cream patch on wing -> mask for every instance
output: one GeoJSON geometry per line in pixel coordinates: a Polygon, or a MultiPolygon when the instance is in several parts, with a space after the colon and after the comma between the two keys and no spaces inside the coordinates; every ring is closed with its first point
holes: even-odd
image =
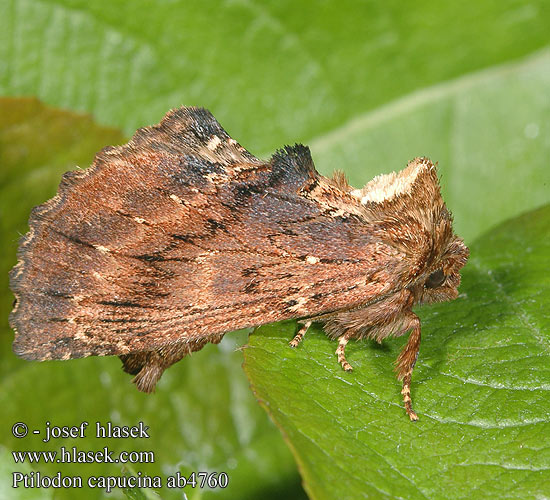
{"type": "Polygon", "coordinates": [[[370,202],[379,203],[389,200],[406,193],[410,191],[416,179],[420,173],[426,170],[434,168],[434,165],[426,158],[417,158],[410,162],[405,169],[399,172],[392,172],[388,174],[383,174],[375,177],[361,189],[357,189],[351,192],[352,195],[360,199],[362,204],[366,204],[370,202]]]}
{"type": "Polygon", "coordinates": [[[207,144],[207,148],[211,151],[215,151],[222,141],[221,140],[217,135],[213,135],[207,144]]]}
{"type": "Polygon", "coordinates": [[[102,253],[108,253],[112,251],[108,248],[102,245],[94,245],[95,248],[102,253]]]}

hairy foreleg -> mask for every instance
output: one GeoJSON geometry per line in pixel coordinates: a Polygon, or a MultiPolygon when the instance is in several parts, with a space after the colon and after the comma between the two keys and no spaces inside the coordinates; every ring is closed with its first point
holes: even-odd
{"type": "Polygon", "coordinates": [[[412,409],[412,402],[410,392],[412,373],[418,356],[421,337],[421,333],[420,320],[412,311],[408,317],[409,321],[406,330],[412,329],[407,343],[398,357],[396,361],[396,369],[398,379],[403,381],[403,387],[402,391],[405,409],[411,420],[416,421],[418,418],[416,414],[412,409]]]}

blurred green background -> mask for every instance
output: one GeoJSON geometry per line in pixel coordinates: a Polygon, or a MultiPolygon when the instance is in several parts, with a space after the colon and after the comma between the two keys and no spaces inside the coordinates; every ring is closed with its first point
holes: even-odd
{"type": "MultiPolygon", "coordinates": [[[[241,366],[247,331],[227,336],[219,346],[209,346],[167,371],[153,396],[136,392],[115,358],[96,358],[66,362],[28,363],[11,354],[12,333],[6,321],[14,299],[8,289],[7,272],[16,263],[17,238],[27,230],[26,221],[31,207],[54,195],[62,172],[90,164],[95,152],[106,145],[124,142],[138,127],[157,123],[167,110],[182,105],[200,105],[210,109],[229,133],[255,155],[267,158],[275,148],[299,141],[310,145],[318,169],[325,174],[341,168],[358,187],[377,174],[402,168],[410,158],[424,154],[439,162],[445,200],[455,216],[456,230],[469,243],[498,223],[550,201],[550,4],[546,1],[435,2],[317,1],[153,1],[1,0],[0,5],[0,96],[0,178],[0,408],[0,498],[74,498],[74,490],[11,490],[11,471],[21,470],[13,464],[11,450],[69,447],[154,450],[155,464],[135,464],[133,469],[165,477],[178,471],[227,471],[231,481],[224,491],[186,490],[187,498],[305,498],[296,464],[280,433],[255,400],[241,366]],[[11,425],[22,420],[32,428],[43,428],[45,420],[57,425],[77,425],[84,420],[130,425],[143,421],[151,427],[149,440],[61,440],[43,445],[37,435],[18,440],[11,435],[11,425]]],[[[105,464],[63,464],[66,475],[121,475],[121,467],[105,464]]],[[[50,475],[60,469],[55,463],[32,467],[50,475]]],[[[81,498],[103,498],[101,490],[78,491],[81,498]]],[[[161,498],[182,498],[181,492],[162,490],[161,498]]],[[[123,491],[114,491],[109,498],[124,498],[123,491]]],[[[133,491],[128,495],[151,495],[151,491],[133,491]]]]}

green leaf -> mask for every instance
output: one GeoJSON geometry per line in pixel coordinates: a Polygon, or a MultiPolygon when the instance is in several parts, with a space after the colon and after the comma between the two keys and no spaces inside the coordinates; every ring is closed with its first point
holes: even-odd
{"type": "Polygon", "coordinates": [[[461,3],[420,0],[405,9],[400,1],[379,3],[353,0],[330,2],[281,0],[276,2],[214,1],[95,0],[4,0],[0,5],[0,94],[38,96],[49,104],[93,113],[101,123],[116,125],[130,135],[139,126],[157,122],[168,109],[184,104],[207,106],[240,142],[254,150],[268,151],[297,140],[305,141],[334,129],[354,117],[408,93],[486,67],[520,58],[549,44],[550,11],[546,0],[491,0],[481,3],[471,0],[461,3]]]}
{"type": "Polygon", "coordinates": [[[471,258],[464,270],[459,300],[417,309],[423,323],[423,339],[418,362],[413,376],[412,399],[420,420],[411,424],[403,409],[400,385],[393,375],[392,363],[407,339],[386,340],[382,346],[369,342],[348,343],[347,358],[355,369],[351,374],[342,371],[334,356],[335,344],[318,330],[308,334],[298,349],[288,347],[295,325],[261,327],[251,338],[245,353],[245,368],[257,397],[284,433],[299,465],[308,494],[314,499],[399,498],[546,498],[550,493],[550,451],[547,438],[550,433],[550,266],[550,205],[502,224],[471,245],[471,258]]]}
{"type": "MultiPolygon", "coordinates": [[[[130,500],[159,500],[162,498],[153,491],[145,488],[141,488],[137,487],[128,487],[122,489],[124,496],[130,500]]],[[[136,477],[138,473],[134,468],[130,466],[126,466],[122,471],[124,476],[129,477],[136,477]]]]}
{"type": "Polygon", "coordinates": [[[321,171],[327,173],[334,169],[356,164],[362,168],[346,169],[353,185],[362,185],[376,175],[399,169],[415,156],[428,156],[438,162],[445,201],[455,216],[455,231],[469,242],[489,227],[529,209],[550,202],[550,170],[547,165],[550,154],[550,100],[547,95],[550,84],[550,50],[545,50],[521,61],[487,70],[419,91],[357,118],[345,126],[317,139],[310,145],[321,171]]]}
{"type": "MultiPolygon", "coordinates": [[[[299,479],[293,460],[278,432],[254,399],[241,368],[242,353],[236,349],[246,340],[246,332],[229,336],[218,346],[211,345],[170,369],[164,375],[155,394],[147,395],[138,392],[130,382],[131,377],[123,373],[118,358],[92,358],[62,362],[29,362],[16,358],[11,349],[13,334],[6,321],[14,299],[8,289],[7,272],[16,263],[17,236],[27,231],[26,221],[31,208],[54,195],[62,173],[78,165],[89,166],[95,152],[107,145],[123,141],[120,131],[97,126],[89,117],[51,109],[34,99],[0,98],[0,203],[1,285],[0,348],[3,357],[0,366],[0,423],[3,431],[0,441],[8,450],[59,450],[61,446],[83,450],[101,450],[106,445],[116,453],[123,451],[153,451],[155,463],[137,463],[133,465],[137,471],[150,476],[160,475],[164,485],[167,477],[178,472],[188,476],[192,471],[227,472],[230,479],[223,498],[251,498],[277,496],[288,490],[299,495],[299,479]],[[95,421],[117,425],[136,425],[140,420],[150,427],[150,439],[95,439],[95,421]],[[44,443],[46,421],[59,426],[78,426],[83,420],[90,423],[85,439],[59,439],[44,443]],[[21,421],[42,433],[17,440],[9,431],[14,423],[21,421]]],[[[71,464],[41,463],[32,467],[44,474],[55,474],[59,469],[65,475],[93,476],[122,476],[121,465],[104,463],[71,464]]],[[[216,492],[188,488],[184,491],[189,499],[212,497],[216,492]]],[[[102,490],[85,488],[77,493],[80,498],[102,498],[102,490]]],[[[55,499],[74,498],[75,490],[61,489],[55,492],[55,499]]],[[[162,489],[162,498],[181,498],[181,491],[162,489]]],[[[17,471],[15,463],[4,460],[2,467],[17,471]]],[[[11,488],[0,490],[0,497],[11,498],[11,488]]],[[[116,489],[111,495],[121,499],[122,492],[116,489]]]]}
{"type": "Polygon", "coordinates": [[[26,463],[14,465],[13,457],[8,449],[0,444],[0,492],[4,498],[8,498],[11,500],[53,500],[53,490],[49,489],[37,490],[24,487],[24,477],[29,476],[32,472],[31,467],[26,463]],[[14,480],[18,486],[13,488],[14,480]],[[18,474],[24,474],[23,478],[18,474]]]}

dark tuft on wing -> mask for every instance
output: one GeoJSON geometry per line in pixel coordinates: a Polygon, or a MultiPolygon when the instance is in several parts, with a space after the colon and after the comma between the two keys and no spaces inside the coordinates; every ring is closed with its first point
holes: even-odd
{"type": "Polygon", "coordinates": [[[309,148],[301,144],[297,144],[293,146],[287,146],[279,150],[272,156],[271,161],[272,170],[270,175],[269,184],[272,187],[282,187],[286,190],[291,190],[296,192],[315,181],[318,177],[318,173],[316,172],[309,148]]]}

